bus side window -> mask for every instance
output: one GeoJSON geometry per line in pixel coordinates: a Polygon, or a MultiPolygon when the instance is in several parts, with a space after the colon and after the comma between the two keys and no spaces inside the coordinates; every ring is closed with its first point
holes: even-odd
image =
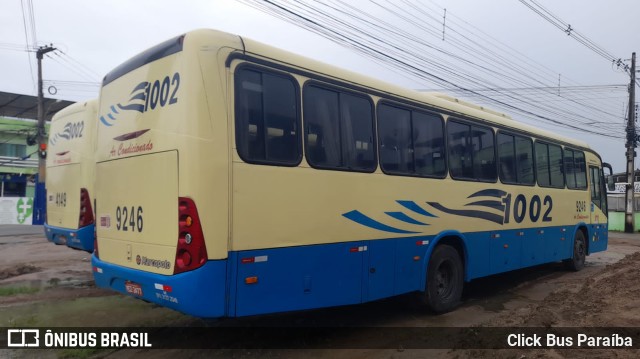
{"type": "Polygon", "coordinates": [[[550,165],[549,165],[551,181],[551,187],[562,188],[565,186],[564,178],[563,161],[563,157],[562,148],[557,145],[549,145],[549,157],[550,165]]]}
{"type": "Polygon", "coordinates": [[[373,106],[370,98],[362,95],[354,94],[323,87],[315,84],[309,84],[304,87],[303,102],[305,120],[306,146],[307,160],[311,166],[326,169],[341,169],[365,172],[373,172],[376,166],[375,155],[375,149],[373,145],[373,106]]]}
{"type": "Polygon", "coordinates": [[[518,184],[528,185],[532,185],[535,183],[533,154],[533,142],[530,138],[518,136],[515,136],[516,154],[517,162],[516,160],[517,170],[517,180],[518,184]]]}
{"type": "Polygon", "coordinates": [[[602,197],[601,193],[602,189],[602,184],[600,183],[601,177],[601,173],[602,173],[600,169],[596,167],[590,167],[591,183],[591,200],[597,207],[602,209],[602,197]]]}
{"type": "Polygon", "coordinates": [[[244,161],[254,163],[289,165],[297,165],[301,160],[300,141],[300,126],[298,96],[298,89],[293,79],[285,75],[278,74],[256,70],[252,68],[241,68],[237,70],[235,79],[236,139],[237,152],[244,161]]]}
{"type": "Polygon", "coordinates": [[[575,151],[574,160],[575,164],[576,184],[577,188],[583,189],[587,188],[586,165],[585,157],[584,153],[579,151],[575,151]]]}
{"type": "Polygon", "coordinates": [[[565,148],[564,153],[565,174],[567,187],[571,189],[586,189],[586,166],[584,154],[583,152],[565,148]]]}
{"type": "Polygon", "coordinates": [[[535,146],[536,164],[536,172],[539,186],[543,187],[564,188],[564,182],[563,157],[562,147],[556,145],[536,142],[535,146]]]}
{"type": "Polygon", "coordinates": [[[497,135],[497,139],[499,166],[499,175],[501,180],[506,183],[517,183],[516,157],[514,136],[506,134],[500,133],[497,135]]]}
{"type": "Polygon", "coordinates": [[[416,111],[412,111],[413,138],[413,142],[415,162],[414,166],[416,174],[424,176],[433,176],[442,177],[446,175],[446,168],[444,152],[444,128],[442,119],[436,115],[424,113],[416,111]]]}
{"type": "Polygon", "coordinates": [[[449,167],[452,178],[473,178],[472,160],[471,147],[468,143],[468,134],[471,126],[451,121],[447,125],[448,138],[449,160],[449,167]]]}
{"type": "Polygon", "coordinates": [[[413,158],[411,148],[411,113],[407,110],[392,106],[384,105],[380,105],[378,111],[378,128],[380,139],[380,163],[383,170],[389,172],[400,174],[409,174],[413,172],[413,158]]]}
{"type": "Polygon", "coordinates": [[[449,162],[452,179],[465,179],[485,181],[495,181],[497,178],[497,172],[495,154],[494,134],[492,129],[485,127],[465,124],[454,121],[449,121],[447,126],[449,153],[449,162]]]}

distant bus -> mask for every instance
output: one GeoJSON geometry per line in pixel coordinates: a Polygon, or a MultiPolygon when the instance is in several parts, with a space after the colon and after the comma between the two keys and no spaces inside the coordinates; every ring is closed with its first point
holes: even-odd
{"type": "Polygon", "coordinates": [[[48,151],[46,167],[47,215],[44,228],[47,239],[55,244],[65,244],[72,248],[93,252],[95,223],[92,202],[95,162],[93,157],[95,132],[97,117],[97,99],[73,104],[58,112],[52,119],[48,144],[48,151]]]}
{"type": "MultiPolygon", "coordinates": [[[[626,173],[616,173],[611,175],[605,176],[605,180],[607,181],[607,187],[608,193],[613,194],[622,194],[626,193],[627,186],[628,182],[628,178],[626,173]]],[[[634,193],[640,193],[640,172],[636,171],[634,175],[634,193]]]]}
{"type": "Polygon", "coordinates": [[[101,91],[96,155],[97,243],[92,262],[96,285],[200,317],[241,316],[353,304],[414,292],[436,313],[452,310],[460,301],[465,281],[548,262],[564,261],[572,271],[583,268],[586,255],[607,249],[607,214],[602,159],[585,143],[521,124],[507,116],[439,94],[418,93],[297,56],[245,38],[212,30],[198,30],[166,41],[134,57],[105,75],[101,91]]]}

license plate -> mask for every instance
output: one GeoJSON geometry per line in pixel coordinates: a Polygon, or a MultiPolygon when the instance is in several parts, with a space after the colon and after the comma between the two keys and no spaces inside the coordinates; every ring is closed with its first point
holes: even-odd
{"type": "Polygon", "coordinates": [[[126,292],[132,294],[136,296],[143,296],[143,293],[141,285],[131,282],[126,282],[125,284],[125,288],[126,292]]]}

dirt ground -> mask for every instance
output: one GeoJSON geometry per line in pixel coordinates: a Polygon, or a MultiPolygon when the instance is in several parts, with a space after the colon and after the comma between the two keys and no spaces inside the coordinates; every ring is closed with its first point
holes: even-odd
{"type": "MultiPolygon", "coordinates": [[[[298,326],[422,328],[427,327],[580,327],[640,327],[640,234],[610,233],[608,251],[588,256],[585,268],[579,272],[567,272],[560,262],[474,281],[465,288],[462,306],[453,312],[442,315],[434,315],[415,305],[412,297],[406,296],[359,305],[301,312],[207,322],[147,303],[97,288],[93,285],[89,254],[49,243],[40,233],[5,235],[0,225],[0,327],[47,327],[58,326],[81,327],[118,327],[122,326],[151,327],[205,326],[212,327],[255,327],[298,326]]],[[[451,358],[497,358],[580,357],[625,358],[640,357],[640,351],[616,349],[602,350],[526,349],[493,350],[407,349],[400,347],[394,349],[331,349],[189,350],[107,350],[92,352],[25,350],[0,350],[0,357],[33,358],[37,357],[162,358],[232,357],[239,358],[257,357],[280,358],[419,358],[424,357],[451,358]]],[[[327,337],[334,343],[348,343],[360,339],[357,331],[346,337],[327,337]]],[[[411,335],[411,331],[388,331],[393,336],[411,335]]],[[[284,341],[279,347],[287,347],[284,341]]],[[[205,337],[196,340],[209,340],[205,337]]]]}

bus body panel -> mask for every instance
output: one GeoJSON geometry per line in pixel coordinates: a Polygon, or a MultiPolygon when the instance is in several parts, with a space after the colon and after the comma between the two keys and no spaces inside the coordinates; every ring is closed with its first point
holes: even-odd
{"type": "Polygon", "coordinates": [[[133,268],[143,269],[162,274],[172,274],[178,234],[177,220],[178,176],[177,151],[167,151],[99,163],[97,167],[96,195],[99,200],[100,216],[100,240],[106,243],[100,250],[100,258],[111,263],[133,268]]]}
{"type": "Polygon", "coordinates": [[[497,183],[486,183],[394,176],[377,173],[372,174],[337,171],[321,171],[310,168],[293,168],[253,165],[234,161],[233,201],[233,235],[232,250],[241,250],[391,238],[437,234],[452,229],[452,222],[462,232],[514,230],[520,228],[545,228],[551,226],[569,226],[574,224],[577,216],[589,216],[587,209],[577,212],[576,201],[588,201],[589,191],[504,185],[497,183]],[[503,208],[490,208],[483,205],[489,201],[497,202],[503,208]],[[401,213],[412,221],[403,221],[395,217],[395,213],[401,213]]]}
{"type": "Polygon", "coordinates": [[[117,76],[107,75],[108,82],[102,87],[99,114],[100,120],[96,154],[98,178],[97,215],[98,219],[97,236],[98,246],[103,245],[105,249],[100,251],[100,259],[123,266],[153,273],[173,274],[178,240],[178,200],[182,197],[194,199],[201,222],[209,260],[227,259],[228,255],[229,227],[229,149],[226,105],[227,100],[225,63],[218,60],[226,57],[231,47],[220,45],[229,42],[241,45],[238,37],[212,31],[197,31],[161,44],[160,53],[176,46],[181,49],[163,57],[153,50],[129,61],[140,65],[127,71],[115,71],[117,76]],[[117,226],[118,207],[122,218],[125,207],[129,217],[133,206],[135,231],[127,224],[127,232],[117,226]],[[138,217],[144,224],[139,232],[138,217]],[[139,256],[142,264],[135,263],[139,256]]]}
{"type": "Polygon", "coordinates": [[[47,224],[63,228],[72,229],[78,229],[79,224],[80,202],[80,189],[88,183],[83,177],[83,163],[76,162],[65,165],[50,167],[47,170],[46,186],[47,190],[47,224]]]}
{"type": "Polygon", "coordinates": [[[315,246],[306,246],[239,252],[237,266],[238,278],[236,304],[236,315],[241,316],[283,311],[315,308],[358,303],[362,302],[362,289],[363,259],[366,252],[363,243],[353,243],[326,244],[315,246]],[[256,277],[257,283],[247,283],[248,278],[256,277]]]}
{"type": "MultiPolygon", "coordinates": [[[[291,247],[233,252],[237,269],[234,294],[230,303],[236,307],[230,315],[240,316],[361,303],[417,291],[425,289],[426,268],[432,251],[438,244],[438,239],[452,234],[449,232],[435,236],[428,236],[291,247]],[[255,282],[247,283],[248,278],[255,278],[255,282]]],[[[487,232],[471,232],[463,234],[464,242],[476,265],[467,280],[517,269],[571,258],[572,252],[570,236],[574,233],[571,226],[546,227],[543,233],[533,228],[487,232]],[[532,252],[523,250],[530,240],[540,241],[537,251],[532,252]],[[492,261],[479,261],[479,256],[492,257],[492,261]],[[519,235],[523,231],[536,234],[519,235]],[[492,239],[497,233],[501,236],[492,239]]]]}
{"type": "Polygon", "coordinates": [[[226,316],[226,310],[225,296],[226,294],[227,260],[209,261],[203,266],[193,271],[170,276],[146,272],[125,267],[100,260],[95,255],[91,257],[95,282],[98,287],[107,288],[179,311],[194,316],[212,318],[226,316]],[[135,294],[126,291],[127,286],[133,286],[135,294]]]}
{"type": "Polygon", "coordinates": [[[66,244],[73,248],[93,252],[93,245],[95,224],[89,224],[79,229],[80,201],[80,193],[82,188],[86,189],[90,200],[93,201],[94,171],[94,158],[93,158],[97,104],[97,99],[71,105],[57,113],[52,120],[48,144],[47,173],[45,184],[47,191],[47,220],[44,226],[45,234],[48,240],[58,244],[66,244]]]}

